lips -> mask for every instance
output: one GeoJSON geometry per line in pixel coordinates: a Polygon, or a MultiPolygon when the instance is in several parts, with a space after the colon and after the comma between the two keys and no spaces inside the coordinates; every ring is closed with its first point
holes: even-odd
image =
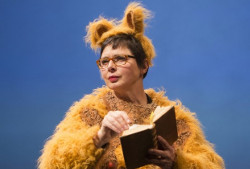
{"type": "Polygon", "coordinates": [[[118,81],[119,77],[120,76],[109,76],[109,78],[108,78],[110,82],[113,82],[111,83],[118,81]]]}

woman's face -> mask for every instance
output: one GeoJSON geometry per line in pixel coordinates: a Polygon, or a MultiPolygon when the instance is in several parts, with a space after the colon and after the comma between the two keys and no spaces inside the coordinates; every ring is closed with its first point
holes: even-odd
{"type": "MultiPolygon", "coordinates": [[[[100,70],[101,75],[105,82],[108,87],[113,90],[117,91],[130,90],[134,88],[142,86],[143,76],[144,72],[145,74],[147,70],[147,68],[139,68],[135,59],[136,58],[130,58],[128,57],[126,64],[120,66],[116,66],[111,59],[109,62],[107,68],[101,69],[100,70]]],[[[113,50],[111,45],[107,45],[109,46],[106,46],[102,53],[101,58],[108,57],[106,58],[111,58],[116,55],[133,55],[129,49],[125,47],[119,47],[113,50]]]]}

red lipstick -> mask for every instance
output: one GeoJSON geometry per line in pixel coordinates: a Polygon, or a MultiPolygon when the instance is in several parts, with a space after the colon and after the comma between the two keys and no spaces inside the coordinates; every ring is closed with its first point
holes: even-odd
{"type": "Polygon", "coordinates": [[[108,78],[110,82],[114,83],[114,82],[118,81],[119,77],[120,76],[109,76],[108,78]]]}

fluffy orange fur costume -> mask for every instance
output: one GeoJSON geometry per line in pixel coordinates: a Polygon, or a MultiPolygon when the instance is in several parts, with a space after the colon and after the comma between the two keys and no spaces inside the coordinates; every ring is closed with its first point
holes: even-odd
{"type": "MultiPolygon", "coordinates": [[[[67,113],[65,119],[57,126],[53,135],[47,141],[38,162],[38,168],[43,169],[88,169],[95,168],[98,162],[106,150],[101,148],[96,148],[93,142],[93,138],[96,134],[100,127],[100,125],[95,122],[97,116],[102,119],[107,114],[107,105],[103,102],[103,98],[111,90],[106,87],[103,87],[88,95],[72,106],[67,113]],[[86,111],[86,117],[93,121],[93,125],[88,125],[82,118],[83,111],[86,111]],[[98,114],[91,114],[91,110],[98,114]]],[[[212,145],[206,140],[194,113],[190,113],[187,109],[183,107],[179,101],[176,102],[168,100],[168,98],[164,96],[164,92],[155,92],[152,88],[145,91],[156,105],[163,106],[174,105],[176,112],[176,118],[178,122],[178,135],[179,137],[175,146],[177,157],[175,168],[182,169],[219,169],[224,168],[224,164],[223,160],[214,150],[212,145]]],[[[144,35],[144,20],[150,16],[150,12],[144,8],[138,3],[130,3],[126,10],[124,18],[120,21],[112,20],[107,20],[101,17],[90,24],[87,28],[88,33],[85,40],[90,43],[92,48],[95,49],[99,48],[106,38],[122,33],[131,34],[135,36],[141,43],[145,51],[150,66],[155,55],[154,48],[149,38],[144,35]]],[[[121,146],[118,146],[115,150],[115,154],[118,165],[118,167],[125,167],[124,160],[122,154],[121,146]]],[[[141,169],[154,169],[159,167],[151,165],[141,167],[141,169]]]]}
{"type": "MultiPolygon", "coordinates": [[[[99,128],[98,124],[91,126],[91,127],[82,121],[81,114],[84,110],[88,110],[95,109],[101,117],[104,117],[107,112],[107,108],[102,100],[106,93],[111,90],[105,87],[96,90],[93,94],[87,95],[82,99],[74,104],[69,110],[64,119],[56,128],[54,135],[47,141],[44,147],[43,152],[39,160],[39,169],[59,169],[63,168],[72,169],[87,169],[94,168],[98,160],[105,150],[101,148],[97,149],[94,144],[92,139],[96,134],[99,128]]],[[[199,123],[196,119],[194,113],[190,113],[186,108],[182,106],[180,102],[169,101],[168,98],[164,96],[164,92],[157,93],[152,88],[145,91],[151,98],[153,102],[160,106],[175,105],[176,117],[178,121],[184,121],[188,127],[188,132],[191,133],[184,143],[180,146],[176,148],[177,156],[177,160],[175,168],[182,169],[220,169],[224,168],[224,163],[222,158],[218,155],[215,152],[212,145],[206,140],[199,123]]],[[[124,160],[121,151],[122,151],[120,145],[116,150],[116,157],[118,162],[118,166],[124,166],[124,160]]],[[[147,166],[141,167],[141,169],[157,168],[158,167],[149,165],[147,166]]],[[[178,135],[182,135],[184,132],[180,134],[178,130],[178,135]]]]}

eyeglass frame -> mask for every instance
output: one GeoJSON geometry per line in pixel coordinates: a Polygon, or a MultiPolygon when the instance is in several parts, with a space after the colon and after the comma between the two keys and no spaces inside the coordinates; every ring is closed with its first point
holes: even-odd
{"type": "Polygon", "coordinates": [[[103,58],[101,58],[97,60],[96,59],[96,63],[99,69],[106,69],[107,68],[110,61],[111,59],[112,61],[115,65],[116,66],[121,66],[126,64],[128,60],[128,58],[137,58],[135,56],[131,55],[113,55],[115,56],[108,58],[110,57],[107,57],[108,63],[106,67],[101,67],[100,62],[100,60],[103,58]],[[113,58],[114,60],[116,56],[124,56],[126,58],[126,62],[125,60],[124,64],[120,65],[118,65],[114,62],[113,58]]]}

